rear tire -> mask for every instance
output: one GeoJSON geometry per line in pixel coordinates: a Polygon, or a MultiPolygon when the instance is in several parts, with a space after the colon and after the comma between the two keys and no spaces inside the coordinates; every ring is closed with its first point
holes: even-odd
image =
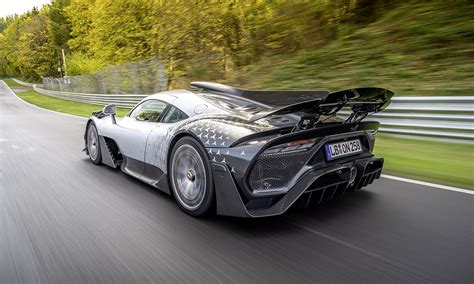
{"type": "Polygon", "coordinates": [[[210,162],[203,147],[194,139],[190,137],[182,137],[175,145],[170,155],[169,172],[169,183],[172,190],[172,193],[181,209],[188,214],[196,217],[205,215],[211,212],[214,201],[214,192],[212,175],[210,162]]]}
{"type": "Polygon", "coordinates": [[[101,163],[102,158],[98,132],[94,123],[90,123],[87,129],[86,135],[87,147],[88,154],[90,159],[93,163],[97,165],[101,163]]]}

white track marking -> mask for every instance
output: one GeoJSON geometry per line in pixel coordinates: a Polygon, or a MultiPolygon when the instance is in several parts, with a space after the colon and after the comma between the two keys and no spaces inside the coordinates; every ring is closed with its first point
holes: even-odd
{"type": "Polygon", "coordinates": [[[425,186],[430,187],[443,189],[452,191],[465,193],[470,194],[474,194],[474,190],[471,190],[459,188],[448,186],[432,183],[415,180],[399,177],[388,175],[382,174],[381,177],[389,179],[391,179],[408,183],[411,183],[425,186]]]}

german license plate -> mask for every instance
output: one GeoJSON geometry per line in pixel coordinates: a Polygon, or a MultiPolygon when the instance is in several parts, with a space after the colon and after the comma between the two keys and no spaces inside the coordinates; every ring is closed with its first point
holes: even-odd
{"type": "Polygon", "coordinates": [[[335,143],[325,145],[326,151],[326,155],[328,160],[332,160],[343,157],[356,154],[362,152],[361,144],[359,139],[355,139],[357,140],[353,140],[335,143]]]}

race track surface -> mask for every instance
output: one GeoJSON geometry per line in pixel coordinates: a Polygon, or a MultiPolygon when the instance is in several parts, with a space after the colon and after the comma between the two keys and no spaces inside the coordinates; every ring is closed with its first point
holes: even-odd
{"type": "Polygon", "coordinates": [[[242,219],[223,217],[196,219],[181,212],[171,197],[116,170],[92,164],[82,150],[85,119],[58,114],[33,107],[20,100],[0,81],[0,283],[24,282],[60,283],[73,282],[198,282],[202,283],[225,282],[377,282],[418,282],[473,283],[473,195],[386,179],[379,180],[365,190],[349,194],[324,206],[303,210],[291,210],[282,216],[263,219],[242,219]]]}

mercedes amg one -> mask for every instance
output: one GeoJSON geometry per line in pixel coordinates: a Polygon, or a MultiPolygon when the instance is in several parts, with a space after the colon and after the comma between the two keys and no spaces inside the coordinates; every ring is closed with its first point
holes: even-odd
{"type": "Polygon", "coordinates": [[[88,121],[85,132],[85,150],[94,164],[104,164],[122,171],[174,196],[180,208],[190,215],[199,216],[214,212],[223,215],[243,217],[261,217],[282,214],[293,205],[303,207],[324,202],[342,194],[360,189],[380,177],[384,159],[373,155],[375,136],[379,127],[379,122],[364,120],[367,116],[385,109],[390,103],[393,92],[380,88],[358,88],[334,92],[324,91],[261,91],[245,90],[215,83],[195,82],[190,90],[180,90],[166,91],[146,97],[121,119],[115,117],[115,105],[106,105],[102,111],[96,111],[88,121]]]}

